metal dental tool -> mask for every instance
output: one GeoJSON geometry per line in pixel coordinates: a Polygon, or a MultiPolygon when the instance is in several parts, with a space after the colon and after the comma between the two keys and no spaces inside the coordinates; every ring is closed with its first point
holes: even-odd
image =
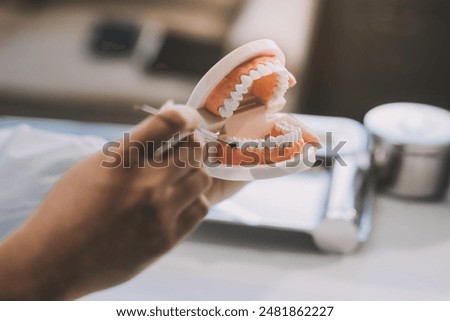
{"type": "MultiPolygon", "coordinates": [[[[186,138],[194,132],[189,130],[188,131],[184,131],[176,134],[171,137],[167,142],[157,149],[154,156],[159,157],[167,153],[170,148],[175,146],[186,138]]],[[[219,135],[201,126],[196,129],[207,141],[221,141],[219,135]]],[[[160,109],[144,104],[138,104],[134,105],[135,109],[141,110],[149,114],[154,116],[158,116],[160,109]]],[[[163,106],[170,104],[173,104],[173,101],[170,100],[163,104],[163,106]]],[[[186,108],[190,108],[187,105],[186,108]]]]}

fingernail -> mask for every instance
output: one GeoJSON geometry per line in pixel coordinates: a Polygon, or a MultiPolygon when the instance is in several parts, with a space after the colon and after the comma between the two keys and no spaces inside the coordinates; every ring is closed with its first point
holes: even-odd
{"type": "Polygon", "coordinates": [[[185,127],[189,128],[194,129],[200,126],[200,125],[202,121],[200,114],[193,108],[189,106],[180,104],[174,104],[173,101],[169,100],[160,108],[160,113],[164,114],[164,113],[168,112],[173,111],[177,112],[186,122],[187,126],[185,127]]]}

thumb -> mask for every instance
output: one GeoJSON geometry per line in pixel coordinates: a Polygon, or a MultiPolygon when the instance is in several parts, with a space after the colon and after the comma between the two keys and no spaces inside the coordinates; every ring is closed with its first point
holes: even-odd
{"type": "Polygon", "coordinates": [[[130,133],[130,141],[133,142],[139,143],[145,146],[151,144],[156,147],[160,146],[164,142],[172,138],[175,134],[187,131],[194,131],[201,124],[201,118],[197,111],[191,107],[184,105],[176,105],[172,103],[168,104],[165,104],[157,115],[153,115],[148,117],[135,127],[134,131],[130,133]]]}

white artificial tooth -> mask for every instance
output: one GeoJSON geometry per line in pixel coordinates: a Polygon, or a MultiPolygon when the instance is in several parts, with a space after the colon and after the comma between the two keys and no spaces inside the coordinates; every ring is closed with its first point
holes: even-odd
{"type": "Polygon", "coordinates": [[[269,141],[274,142],[275,142],[275,138],[276,139],[274,136],[270,136],[269,139],[269,141]]]}
{"type": "Polygon", "coordinates": [[[284,97],[283,96],[279,90],[275,90],[273,93],[272,98],[271,96],[271,101],[277,101],[280,97],[284,97]]]}
{"type": "Polygon", "coordinates": [[[225,115],[225,108],[223,107],[219,107],[218,112],[219,110],[219,114],[223,117],[227,117],[225,115]]]}
{"type": "Polygon", "coordinates": [[[250,77],[253,81],[261,78],[261,74],[256,70],[251,70],[249,74],[250,77]]]}
{"type": "Polygon", "coordinates": [[[277,78],[278,82],[279,85],[284,84],[282,85],[287,84],[285,85],[289,86],[289,81],[287,77],[280,76],[277,78]]]}
{"type": "Polygon", "coordinates": [[[290,140],[292,143],[295,142],[295,132],[294,131],[290,133],[290,140]]]}
{"type": "Polygon", "coordinates": [[[278,87],[280,91],[285,91],[289,88],[289,84],[286,82],[282,82],[280,83],[279,83],[277,87],[278,87]]]}
{"type": "Polygon", "coordinates": [[[237,84],[235,87],[237,93],[240,94],[244,94],[248,92],[248,90],[249,86],[246,86],[242,84],[237,84]]]}
{"type": "Polygon", "coordinates": [[[299,133],[296,129],[294,132],[294,142],[298,141],[299,139],[299,133]]]}
{"type": "Polygon", "coordinates": [[[290,138],[290,133],[288,133],[284,135],[284,142],[290,142],[291,141],[290,138]]]}
{"type": "Polygon", "coordinates": [[[240,80],[241,78],[241,83],[243,86],[243,88],[247,89],[251,86],[252,82],[252,78],[249,76],[245,75],[241,75],[240,80]]]}
{"type": "Polygon", "coordinates": [[[289,84],[286,82],[279,82],[277,85],[278,89],[283,92],[287,91],[288,87],[289,89],[289,84]]]}
{"type": "Polygon", "coordinates": [[[285,67],[278,65],[279,70],[277,74],[279,78],[286,79],[286,80],[289,79],[289,73],[285,67]]]}
{"type": "Polygon", "coordinates": [[[257,68],[259,72],[262,76],[266,76],[272,73],[272,71],[267,66],[263,64],[259,64],[257,68]]]}
{"type": "Polygon", "coordinates": [[[274,96],[278,97],[277,98],[279,97],[283,97],[287,91],[287,87],[286,89],[284,88],[277,88],[274,92],[274,96]]]}
{"type": "Polygon", "coordinates": [[[233,112],[233,111],[229,109],[224,106],[223,106],[219,108],[219,114],[223,117],[228,118],[232,116],[233,112]]]}
{"type": "Polygon", "coordinates": [[[288,72],[287,71],[284,66],[283,66],[279,63],[274,63],[272,68],[273,72],[277,73],[278,74],[286,72],[284,71],[288,72]]]}
{"type": "Polygon", "coordinates": [[[276,143],[274,144],[270,144],[270,150],[272,150],[277,145],[277,141],[275,137],[274,136],[270,136],[269,138],[269,142],[272,143],[276,143]]]}
{"type": "Polygon", "coordinates": [[[276,142],[279,147],[284,141],[284,136],[282,135],[280,135],[276,137],[276,142]]]}
{"type": "Polygon", "coordinates": [[[278,69],[276,65],[272,62],[270,62],[270,61],[266,63],[266,66],[273,72],[277,71],[278,69]]]}
{"type": "Polygon", "coordinates": [[[229,98],[228,98],[224,100],[224,107],[232,111],[236,110],[239,105],[239,102],[229,98]]]}
{"type": "Polygon", "coordinates": [[[236,101],[241,101],[243,99],[243,95],[235,91],[232,91],[230,94],[231,98],[236,101]]]}

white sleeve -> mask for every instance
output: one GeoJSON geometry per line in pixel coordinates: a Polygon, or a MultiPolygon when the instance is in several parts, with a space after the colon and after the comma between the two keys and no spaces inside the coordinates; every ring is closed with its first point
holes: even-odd
{"type": "Polygon", "coordinates": [[[0,128],[0,240],[13,229],[25,220],[48,192],[52,186],[65,171],[81,158],[101,150],[105,142],[103,138],[88,136],[61,134],[33,128],[27,125],[23,124],[14,127],[0,128]]]}

